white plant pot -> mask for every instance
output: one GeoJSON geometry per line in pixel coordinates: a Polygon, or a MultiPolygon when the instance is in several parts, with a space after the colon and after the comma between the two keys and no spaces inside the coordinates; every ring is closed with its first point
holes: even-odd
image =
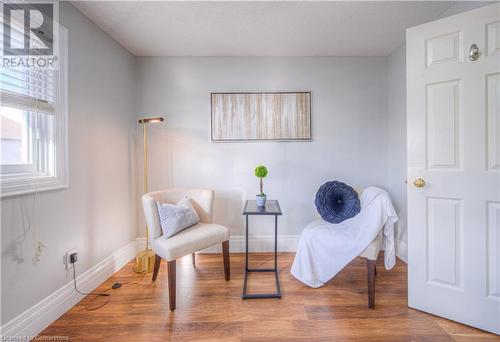
{"type": "Polygon", "coordinates": [[[257,195],[256,197],[256,201],[257,207],[264,208],[266,203],[266,195],[257,195]]]}

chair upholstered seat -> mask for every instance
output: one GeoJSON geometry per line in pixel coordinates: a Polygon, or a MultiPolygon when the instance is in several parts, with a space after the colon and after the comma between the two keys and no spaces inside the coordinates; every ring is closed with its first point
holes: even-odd
{"type": "Polygon", "coordinates": [[[154,240],[152,248],[159,256],[168,261],[174,260],[197,251],[216,245],[225,241],[229,240],[229,228],[216,224],[204,223],[200,223],[176,234],[167,239],[162,235],[154,240]]]}

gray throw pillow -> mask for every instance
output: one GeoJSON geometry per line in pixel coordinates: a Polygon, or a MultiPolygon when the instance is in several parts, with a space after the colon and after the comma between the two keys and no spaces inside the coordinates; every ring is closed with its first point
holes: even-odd
{"type": "Polygon", "coordinates": [[[174,204],[161,203],[157,202],[157,206],[160,220],[160,224],[165,238],[168,238],[181,231],[196,224],[200,221],[199,217],[192,205],[190,198],[186,197],[174,204]]]}

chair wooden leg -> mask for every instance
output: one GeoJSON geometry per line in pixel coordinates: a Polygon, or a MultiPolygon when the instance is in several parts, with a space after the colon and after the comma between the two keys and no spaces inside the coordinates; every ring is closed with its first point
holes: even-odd
{"type": "Polygon", "coordinates": [[[161,257],[157,255],[155,255],[154,267],[153,272],[152,279],[153,283],[157,278],[159,271],[161,261],[161,257]]]}
{"type": "Polygon", "coordinates": [[[367,267],[368,289],[368,306],[370,309],[374,309],[375,303],[375,260],[371,260],[367,259],[367,267]]]}
{"type": "Polygon", "coordinates": [[[228,281],[230,280],[230,264],[229,245],[229,241],[223,241],[222,244],[223,255],[224,267],[225,280],[228,281]]]}
{"type": "Polygon", "coordinates": [[[166,262],[168,263],[168,280],[169,302],[169,307],[170,311],[174,311],[176,307],[176,260],[166,262]]]}
{"type": "Polygon", "coordinates": [[[196,263],[196,257],[195,253],[192,253],[192,263],[194,267],[196,263]]]}

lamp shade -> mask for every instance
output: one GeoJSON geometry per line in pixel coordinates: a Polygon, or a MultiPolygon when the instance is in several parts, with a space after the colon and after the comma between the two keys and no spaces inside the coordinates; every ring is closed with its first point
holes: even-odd
{"type": "Polygon", "coordinates": [[[142,124],[151,123],[157,123],[165,121],[163,117],[155,117],[153,118],[145,118],[138,120],[138,123],[142,124]]]}

